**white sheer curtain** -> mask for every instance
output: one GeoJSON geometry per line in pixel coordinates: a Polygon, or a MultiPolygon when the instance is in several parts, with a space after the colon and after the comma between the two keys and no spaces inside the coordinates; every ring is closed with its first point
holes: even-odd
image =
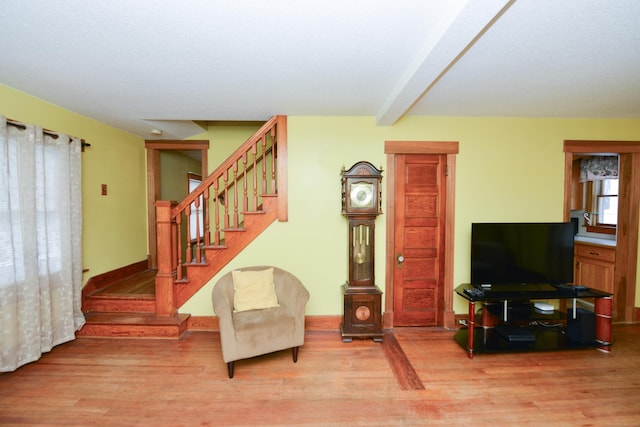
{"type": "Polygon", "coordinates": [[[60,134],[51,135],[34,125],[14,126],[8,124],[5,117],[0,116],[0,371],[12,371],[22,365],[39,359],[42,353],[50,351],[52,347],[75,338],[75,332],[85,323],[81,309],[82,269],[81,233],[82,229],[81,192],[81,140],[60,134]]]}

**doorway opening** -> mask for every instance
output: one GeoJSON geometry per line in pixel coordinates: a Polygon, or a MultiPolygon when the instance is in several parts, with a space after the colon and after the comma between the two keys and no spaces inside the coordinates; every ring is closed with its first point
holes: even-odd
{"type": "Polygon", "coordinates": [[[613,290],[614,296],[614,321],[620,321],[630,323],[638,319],[638,313],[635,307],[635,303],[637,276],[639,213],[640,199],[640,141],[602,141],[564,140],[565,161],[564,204],[564,221],[570,221],[572,209],[576,207],[575,200],[575,187],[578,179],[575,173],[574,162],[577,158],[603,153],[619,156],[619,184],[617,190],[617,223],[615,229],[615,249],[614,282],[613,290]]]}
{"type": "Polygon", "coordinates": [[[149,248],[148,263],[150,269],[157,269],[157,248],[156,217],[155,202],[161,199],[161,188],[160,184],[161,180],[160,153],[165,150],[179,151],[187,153],[200,159],[200,176],[207,176],[208,172],[208,160],[209,140],[147,140],[144,145],[147,150],[147,199],[148,221],[148,240],[149,248]]]}

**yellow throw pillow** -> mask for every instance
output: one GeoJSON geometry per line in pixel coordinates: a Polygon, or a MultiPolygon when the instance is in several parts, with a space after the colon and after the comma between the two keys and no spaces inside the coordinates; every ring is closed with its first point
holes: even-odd
{"type": "Polygon", "coordinates": [[[273,268],[256,271],[232,271],[232,275],[234,286],[234,312],[246,311],[256,309],[261,309],[279,306],[277,299],[273,277],[273,268]]]}

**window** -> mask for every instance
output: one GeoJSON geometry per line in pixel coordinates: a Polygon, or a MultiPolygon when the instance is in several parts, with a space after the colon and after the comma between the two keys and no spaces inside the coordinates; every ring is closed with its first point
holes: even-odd
{"type": "MultiPolygon", "coordinates": [[[[70,231],[67,222],[71,206],[69,162],[70,157],[66,141],[61,143],[47,133],[37,140],[29,150],[20,149],[20,144],[27,144],[21,140],[25,131],[21,128],[10,127],[5,144],[5,155],[1,160],[3,175],[0,182],[6,190],[0,197],[0,234],[3,244],[0,250],[0,287],[7,286],[15,282],[22,283],[27,279],[29,266],[25,265],[24,252],[28,253],[30,262],[35,260],[39,277],[45,278],[53,274],[59,274],[63,269],[63,259],[64,245],[68,240],[70,231]],[[25,161],[26,153],[31,153],[33,158],[25,161]]],[[[76,177],[75,185],[79,185],[79,173],[76,177]]],[[[80,168],[79,164],[72,167],[80,168]]]]}
{"type": "Polygon", "coordinates": [[[607,180],[597,181],[595,186],[596,190],[596,211],[596,225],[612,226],[617,226],[618,208],[618,179],[605,179],[607,180]]]}
{"type": "Polygon", "coordinates": [[[603,180],[590,181],[586,183],[585,223],[587,232],[591,232],[609,234],[616,234],[616,230],[618,214],[618,193],[619,179],[605,179],[603,180]]]}
{"type": "MultiPolygon", "coordinates": [[[[198,208],[196,208],[196,204],[195,202],[191,204],[190,229],[190,235],[189,237],[191,241],[195,241],[198,237],[202,238],[204,232],[203,225],[203,199],[201,195],[199,198],[198,208]]],[[[188,173],[188,192],[190,193],[195,190],[202,181],[201,176],[192,173],[188,173]]]]}

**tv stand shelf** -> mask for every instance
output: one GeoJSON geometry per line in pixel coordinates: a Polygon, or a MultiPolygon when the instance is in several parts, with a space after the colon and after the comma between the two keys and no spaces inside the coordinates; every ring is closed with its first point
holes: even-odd
{"type": "Polygon", "coordinates": [[[578,292],[549,285],[521,285],[495,286],[491,289],[485,289],[481,295],[470,295],[464,291],[474,287],[469,284],[462,284],[455,289],[456,293],[468,301],[469,309],[468,325],[457,332],[454,338],[467,352],[469,358],[473,358],[474,354],[485,353],[553,350],[592,347],[605,351],[610,351],[611,341],[612,297],[610,293],[590,289],[578,292]],[[572,306],[565,311],[540,312],[534,308],[532,301],[541,299],[548,300],[573,300],[572,306]],[[577,298],[593,300],[595,309],[592,314],[576,307],[577,298]],[[505,327],[516,327],[514,334],[508,337],[504,330],[498,330],[505,327]],[[593,322],[580,323],[580,317],[593,318],[593,322]],[[480,319],[477,311],[480,307],[480,319]],[[585,331],[579,329],[587,327],[585,331]]]}

